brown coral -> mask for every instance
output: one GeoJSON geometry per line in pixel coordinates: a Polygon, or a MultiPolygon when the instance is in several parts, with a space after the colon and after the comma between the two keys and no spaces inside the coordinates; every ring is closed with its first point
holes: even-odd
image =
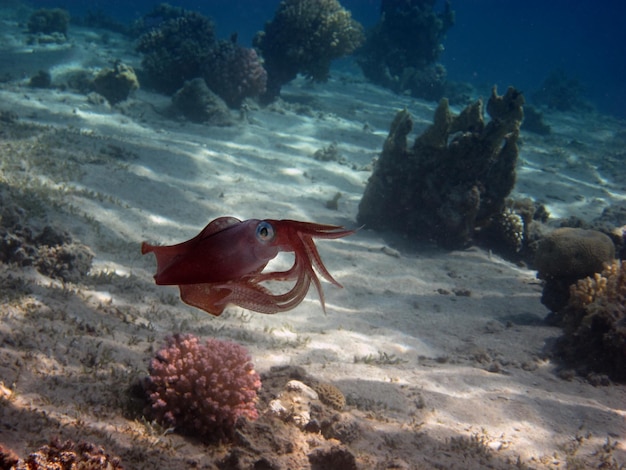
{"type": "Polygon", "coordinates": [[[538,246],[535,259],[535,264],[540,278],[548,279],[553,278],[571,278],[580,279],[602,270],[604,263],[610,262],[615,257],[615,249],[612,240],[606,235],[598,231],[567,227],[563,227],[555,230],[545,237],[538,246]]]}
{"type": "Polygon", "coordinates": [[[346,404],[346,400],[344,394],[335,386],[331,384],[327,383],[321,383],[314,387],[315,390],[318,394],[320,401],[329,406],[335,409],[340,411],[344,408],[346,404]]]}
{"type": "Polygon", "coordinates": [[[137,77],[133,68],[118,61],[110,68],[105,68],[100,71],[94,79],[94,88],[96,92],[105,97],[110,104],[114,105],[127,99],[131,91],[135,90],[139,88],[139,83],[137,77]]]}
{"type": "Polygon", "coordinates": [[[434,240],[446,247],[455,248],[466,246],[473,241],[476,231],[487,224],[492,217],[504,210],[505,200],[515,184],[515,169],[518,153],[519,128],[523,115],[524,98],[521,93],[510,87],[504,96],[498,96],[495,87],[487,104],[487,111],[491,118],[486,124],[482,116],[482,102],[478,101],[469,106],[458,115],[451,113],[447,100],[442,99],[435,113],[434,123],[419,136],[411,148],[406,140],[413,126],[412,118],[406,110],[400,111],[393,121],[382,152],[359,205],[358,222],[374,229],[394,230],[420,240],[434,240]]]}
{"type": "Polygon", "coordinates": [[[622,381],[626,380],[626,261],[615,261],[606,265],[602,272],[578,281],[570,289],[570,300],[564,311],[564,320],[565,335],[560,345],[560,351],[566,360],[576,366],[583,372],[592,372],[608,374],[613,380],[622,381]]]}
{"type": "Polygon", "coordinates": [[[552,324],[560,324],[562,320],[562,309],[567,305],[569,297],[569,286],[588,276],[592,276],[603,269],[604,264],[613,261],[615,254],[615,249],[612,240],[606,235],[598,231],[568,227],[564,227],[555,230],[540,240],[535,253],[535,266],[538,272],[538,277],[545,280],[541,302],[553,312],[548,318],[548,322],[552,324]]]}

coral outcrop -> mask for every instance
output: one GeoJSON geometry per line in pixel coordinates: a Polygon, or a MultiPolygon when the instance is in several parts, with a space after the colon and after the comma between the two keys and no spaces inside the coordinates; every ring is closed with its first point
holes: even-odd
{"type": "Polygon", "coordinates": [[[144,54],[142,66],[146,84],[160,92],[171,94],[182,88],[185,82],[198,78],[203,78],[210,89],[218,95],[231,107],[239,107],[245,98],[258,96],[264,93],[266,89],[267,74],[255,50],[237,45],[235,35],[229,40],[216,40],[213,21],[198,13],[160,4],[139,23],[134,26],[137,31],[145,30],[139,39],[137,49],[144,54]],[[148,24],[155,24],[152,28],[148,30],[148,24]]]}
{"type": "Polygon", "coordinates": [[[443,96],[446,77],[445,67],[435,62],[443,50],[443,42],[447,31],[454,23],[454,14],[449,2],[445,2],[443,10],[439,12],[434,11],[436,0],[382,0],[381,5],[381,16],[378,24],[368,32],[364,46],[358,51],[358,62],[364,74],[370,81],[393,90],[398,93],[409,92],[416,97],[438,101],[443,96]]]}
{"type": "Polygon", "coordinates": [[[279,95],[281,87],[301,74],[314,81],[324,81],[328,78],[330,64],[332,60],[351,54],[363,41],[363,27],[351,17],[351,13],[343,8],[337,0],[282,0],[273,19],[266,23],[264,30],[256,35],[253,43],[261,52],[268,75],[267,92],[264,99],[269,100],[279,95]]]}
{"type": "Polygon", "coordinates": [[[30,34],[41,34],[50,35],[56,33],[66,36],[70,20],[70,15],[66,10],[58,8],[49,9],[43,8],[32,13],[28,20],[27,27],[30,34]]]}
{"type": "Polygon", "coordinates": [[[590,110],[590,106],[583,98],[583,85],[575,78],[569,77],[563,69],[556,69],[546,78],[539,90],[533,93],[531,97],[533,102],[539,105],[543,105],[558,111],[585,110],[590,110]]]}
{"type": "Polygon", "coordinates": [[[494,87],[487,105],[487,112],[492,118],[487,124],[483,121],[481,100],[469,106],[456,116],[450,111],[447,99],[442,99],[435,113],[434,123],[419,136],[412,147],[408,147],[407,138],[414,124],[408,110],[400,111],[393,121],[382,152],[359,205],[358,222],[370,228],[396,231],[420,240],[434,240],[441,245],[450,248],[464,247],[472,242],[476,231],[505,209],[505,200],[515,184],[515,167],[517,162],[519,129],[523,116],[523,95],[511,87],[504,96],[498,96],[494,87]]]}
{"type": "Polygon", "coordinates": [[[185,83],[185,85],[173,95],[172,99],[173,111],[177,114],[181,115],[193,122],[222,126],[232,125],[232,121],[228,107],[225,102],[208,88],[205,81],[201,78],[196,78],[185,83]]]}
{"type": "Polygon", "coordinates": [[[544,279],[559,278],[569,278],[577,280],[601,271],[604,264],[613,260],[615,255],[614,244],[608,236],[599,231],[568,227],[562,227],[555,230],[542,239],[537,249],[535,264],[540,278],[544,279]]]}
{"type": "Polygon", "coordinates": [[[552,323],[559,323],[561,319],[561,310],[568,302],[571,285],[588,276],[592,276],[602,270],[605,263],[611,263],[615,256],[615,248],[612,239],[600,231],[569,227],[563,227],[555,230],[540,240],[536,250],[534,263],[538,273],[538,278],[545,280],[541,302],[554,313],[548,320],[552,323]]]}
{"type": "Polygon", "coordinates": [[[255,371],[245,348],[235,343],[214,339],[208,339],[204,342],[190,334],[185,335],[177,334],[168,338],[164,347],[158,351],[150,366],[150,375],[146,380],[144,385],[150,404],[145,411],[150,417],[167,426],[174,427],[181,432],[190,433],[211,440],[229,438],[235,429],[240,418],[255,420],[258,416],[256,406],[257,392],[261,386],[260,377],[255,371]]]}
{"type": "Polygon", "coordinates": [[[110,68],[105,68],[98,72],[93,81],[94,90],[98,93],[106,98],[109,104],[114,105],[127,99],[131,91],[135,90],[139,88],[139,83],[133,68],[118,61],[110,68]]]}
{"type": "Polygon", "coordinates": [[[211,49],[203,72],[203,76],[209,88],[218,95],[232,108],[239,108],[246,97],[258,97],[266,92],[267,74],[255,50],[238,45],[234,40],[221,40],[211,49]]]}
{"type": "Polygon", "coordinates": [[[146,31],[138,40],[137,50],[144,54],[142,61],[142,70],[145,77],[141,81],[156,90],[170,95],[183,86],[185,81],[202,76],[205,67],[210,53],[216,42],[213,22],[208,18],[198,13],[161,5],[148,15],[147,24],[154,24],[153,28],[146,31]]]}
{"type": "Polygon", "coordinates": [[[565,333],[558,347],[559,352],[566,362],[584,375],[591,373],[605,374],[615,381],[626,382],[626,261],[613,261],[600,272],[580,280],[570,287],[570,299],[563,313],[563,325],[565,333]]]}
{"type": "Polygon", "coordinates": [[[28,86],[34,88],[50,88],[52,84],[52,78],[50,72],[43,70],[41,70],[32,76],[31,76],[29,81],[28,86]]]}
{"type": "Polygon", "coordinates": [[[524,109],[525,113],[524,120],[522,124],[522,130],[534,133],[540,135],[549,135],[551,132],[551,127],[544,122],[542,113],[532,106],[526,105],[524,109]]]}

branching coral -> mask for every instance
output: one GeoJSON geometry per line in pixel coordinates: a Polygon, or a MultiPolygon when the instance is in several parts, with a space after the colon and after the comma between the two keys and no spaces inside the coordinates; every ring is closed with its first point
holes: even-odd
{"type": "Polygon", "coordinates": [[[258,415],[255,404],[257,393],[261,385],[260,377],[255,371],[245,348],[235,343],[210,338],[203,343],[192,334],[182,335],[178,334],[168,338],[167,343],[150,363],[150,375],[144,384],[151,404],[145,412],[164,425],[175,427],[184,432],[193,433],[206,438],[217,439],[230,437],[240,418],[256,419],[258,415]]]}
{"type": "Polygon", "coordinates": [[[560,349],[568,362],[582,366],[583,371],[605,373],[615,380],[626,381],[626,261],[615,261],[605,266],[602,272],[578,281],[570,289],[570,299],[564,313],[565,336],[561,342],[560,349]]]}
{"type": "Polygon", "coordinates": [[[282,86],[292,80],[300,73],[315,81],[327,81],[331,61],[351,53],[360,45],[364,37],[362,26],[351,17],[351,13],[343,8],[337,0],[283,0],[280,5],[272,21],[266,23],[264,31],[258,33],[255,39],[255,46],[259,48],[265,61],[265,67],[268,72],[268,97],[272,98],[278,95],[282,86]]]}

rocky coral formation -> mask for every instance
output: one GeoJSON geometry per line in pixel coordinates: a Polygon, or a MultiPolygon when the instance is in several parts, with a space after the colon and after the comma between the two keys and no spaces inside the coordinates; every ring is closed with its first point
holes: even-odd
{"type": "Polygon", "coordinates": [[[118,61],[110,68],[104,68],[96,75],[93,82],[94,90],[101,95],[105,97],[110,104],[114,105],[127,99],[131,91],[135,90],[139,88],[139,83],[133,68],[118,61]]]}
{"type": "Polygon", "coordinates": [[[504,96],[498,96],[494,87],[486,109],[491,118],[491,122],[485,123],[482,116],[482,104],[480,100],[469,106],[457,116],[450,111],[447,100],[442,99],[435,113],[434,122],[409,148],[407,138],[414,124],[408,110],[400,111],[393,121],[380,158],[369,181],[359,206],[358,221],[371,229],[399,231],[417,239],[434,240],[441,245],[450,248],[462,247],[471,243],[477,229],[489,223],[490,219],[504,210],[506,198],[514,186],[520,124],[523,117],[523,96],[511,87],[504,96]]]}
{"type": "Polygon", "coordinates": [[[563,312],[563,323],[565,334],[558,347],[558,351],[565,361],[584,375],[595,373],[606,374],[615,381],[626,382],[626,261],[614,261],[606,266],[601,272],[580,280],[570,288],[569,302],[563,312]]]}
{"type": "Polygon", "coordinates": [[[257,97],[266,92],[267,74],[254,49],[240,47],[234,40],[222,41],[218,42],[211,50],[205,66],[203,76],[209,88],[217,94],[231,107],[236,108],[240,107],[244,99],[248,97],[257,97]]]}
{"type": "Polygon", "coordinates": [[[548,318],[550,322],[556,324],[560,323],[562,315],[560,311],[568,302],[571,285],[581,279],[599,272],[603,269],[604,264],[612,262],[615,256],[615,248],[611,238],[599,231],[568,227],[563,227],[553,231],[542,239],[538,244],[534,262],[539,278],[545,281],[541,302],[554,313],[548,318]]]}
{"type": "Polygon", "coordinates": [[[230,125],[232,122],[228,107],[225,102],[208,88],[205,81],[201,78],[197,78],[186,82],[181,89],[176,92],[172,98],[172,104],[174,112],[183,116],[193,122],[222,126],[230,125]]]}
{"type": "Polygon", "coordinates": [[[177,334],[168,338],[164,347],[158,351],[150,366],[150,375],[146,380],[144,385],[150,404],[144,412],[164,425],[211,440],[230,438],[241,417],[253,420],[258,417],[256,406],[257,391],[262,387],[259,376],[255,371],[245,348],[235,343],[214,339],[207,339],[204,343],[192,334],[183,335],[177,334]]]}
{"type": "Polygon", "coordinates": [[[526,105],[524,109],[525,114],[523,122],[521,126],[522,130],[535,133],[539,135],[549,135],[551,132],[551,127],[544,122],[542,113],[532,106],[526,105]]]}
{"type": "Polygon", "coordinates": [[[337,0],[282,0],[273,19],[265,24],[264,31],[258,33],[254,40],[254,45],[260,49],[268,75],[267,92],[264,99],[270,100],[279,95],[281,87],[295,78],[299,73],[314,81],[327,81],[331,61],[352,53],[363,41],[363,27],[351,17],[351,13],[343,8],[337,0]]]}
{"type": "Polygon", "coordinates": [[[13,453],[0,447],[0,470],[48,470],[71,469],[107,470],[119,470],[123,468],[119,458],[110,455],[102,448],[94,444],[84,442],[78,443],[69,440],[64,442],[53,440],[48,444],[43,446],[24,459],[20,459],[13,453]]]}
{"type": "Polygon", "coordinates": [[[269,405],[269,413],[278,417],[284,421],[295,425],[301,429],[306,429],[311,422],[311,412],[317,402],[319,402],[319,395],[315,390],[299,380],[290,380],[276,398],[271,401],[269,405]]]}
{"type": "Polygon", "coordinates": [[[450,3],[446,1],[441,12],[434,11],[436,0],[411,0],[399,2],[395,0],[382,0],[381,5],[381,16],[377,25],[368,32],[366,41],[363,47],[358,53],[358,62],[365,76],[374,83],[391,89],[398,93],[409,92],[416,97],[438,101],[443,95],[446,76],[445,68],[440,64],[435,63],[443,49],[442,43],[448,30],[454,23],[454,13],[451,8],[450,3]]]}
{"type": "Polygon", "coordinates": [[[28,86],[34,88],[50,88],[52,84],[52,79],[51,75],[48,71],[40,70],[35,74],[31,76],[29,81],[28,86]]]}

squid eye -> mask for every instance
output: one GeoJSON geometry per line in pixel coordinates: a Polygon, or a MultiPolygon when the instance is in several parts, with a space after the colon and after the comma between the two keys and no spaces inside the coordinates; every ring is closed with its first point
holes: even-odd
{"type": "Polygon", "coordinates": [[[275,234],[273,226],[269,223],[265,221],[261,221],[257,226],[256,231],[256,236],[258,240],[265,242],[271,241],[274,238],[275,234]]]}

